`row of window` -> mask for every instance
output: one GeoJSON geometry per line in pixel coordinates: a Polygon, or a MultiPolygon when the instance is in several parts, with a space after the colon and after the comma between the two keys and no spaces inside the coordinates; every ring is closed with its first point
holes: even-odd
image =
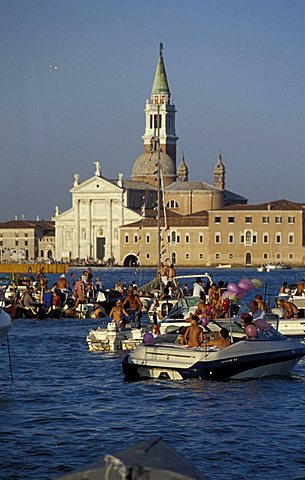
{"type": "MultiPolygon", "coordinates": [[[[283,217],[281,216],[275,216],[274,218],[274,222],[275,224],[279,224],[283,223],[283,217]]],[[[227,220],[229,224],[234,224],[236,220],[234,216],[229,216],[228,215],[227,220]]],[[[270,217],[268,216],[263,216],[262,219],[262,223],[265,224],[269,224],[270,222],[270,217]]],[[[287,223],[290,224],[294,224],[295,222],[295,217],[293,216],[288,216],[287,219],[287,223]]],[[[250,224],[248,223],[252,223],[253,219],[252,216],[245,216],[244,218],[244,222],[250,224]]],[[[222,217],[220,216],[215,216],[214,219],[214,223],[218,224],[222,222],[222,217]]]]}
{"type": "MultiPolygon", "coordinates": [[[[246,231],[245,233],[240,234],[239,239],[240,244],[257,244],[257,234],[250,231],[246,231]]],[[[173,231],[167,238],[168,243],[176,244],[181,242],[181,238],[179,233],[173,231]]],[[[262,243],[267,244],[270,242],[271,235],[268,233],[264,233],[262,236],[262,243]]],[[[275,233],[274,240],[275,238],[275,243],[282,244],[282,233],[275,233]]],[[[228,233],[228,244],[235,244],[235,235],[232,233],[228,233]]],[[[215,233],[214,241],[217,245],[221,243],[221,233],[215,233]]],[[[288,233],[288,243],[293,245],[294,241],[294,233],[288,233]]],[[[198,243],[200,244],[204,243],[204,235],[201,233],[199,233],[198,238],[198,243]]],[[[151,242],[150,234],[146,233],[145,236],[145,243],[148,244],[151,242]]],[[[185,234],[184,240],[185,244],[190,243],[190,234],[185,234]]],[[[138,243],[142,239],[138,235],[134,235],[134,243],[138,243]]],[[[129,234],[125,234],[125,243],[128,244],[129,242],[129,234]]]]}
{"type": "MultiPolygon", "coordinates": [[[[15,246],[19,246],[19,240],[15,240],[15,246]]],[[[28,246],[28,241],[26,240],[25,239],[24,244],[24,246],[28,246]]],[[[3,240],[0,240],[0,246],[3,246],[3,240]]],[[[24,243],[22,242],[20,242],[20,244],[21,246],[21,243],[24,243]]]]}
{"type": "MultiPolygon", "coordinates": [[[[216,260],[227,260],[225,259],[233,260],[235,256],[234,253],[229,253],[225,255],[222,255],[222,254],[218,252],[214,254],[215,261],[216,260]]],[[[177,259],[177,255],[174,251],[172,254],[172,263],[176,263],[177,259]]],[[[269,253],[265,252],[264,254],[263,252],[263,259],[269,261],[270,257],[269,253]]],[[[276,253],[275,256],[276,260],[282,260],[283,258],[281,253],[276,253]]],[[[184,255],[185,260],[190,260],[191,256],[189,252],[186,252],[184,255]]],[[[290,252],[292,253],[288,253],[288,259],[293,261],[294,257],[294,253],[290,252]]],[[[197,259],[202,260],[204,259],[204,255],[203,253],[199,253],[197,259]]],[[[148,251],[146,254],[146,259],[149,260],[151,259],[151,255],[148,251]]],[[[194,257],[193,260],[195,260],[194,257]]]]}
{"type": "MultiPolygon", "coordinates": [[[[254,244],[258,243],[257,240],[257,234],[253,234],[252,232],[248,231],[244,234],[240,234],[239,239],[239,244],[254,244]]],[[[283,236],[282,233],[274,233],[274,240],[276,244],[281,244],[283,240],[283,236]]],[[[271,234],[265,233],[262,236],[262,243],[268,244],[272,238],[271,234]]],[[[228,244],[235,244],[235,235],[232,233],[228,233],[228,244]]],[[[214,241],[217,245],[221,243],[221,233],[215,233],[214,241]]],[[[294,244],[294,233],[289,233],[287,238],[288,244],[294,244]]]]}
{"type": "MultiPolygon", "coordinates": [[[[28,237],[28,233],[26,231],[25,233],[20,235],[21,238],[26,237],[28,237]]],[[[19,237],[19,233],[15,233],[15,237],[17,238],[19,237]]],[[[3,233],[2,233],[0,233],[0,237],[2,237],[3,239],[4,235],[3,233]]]]}

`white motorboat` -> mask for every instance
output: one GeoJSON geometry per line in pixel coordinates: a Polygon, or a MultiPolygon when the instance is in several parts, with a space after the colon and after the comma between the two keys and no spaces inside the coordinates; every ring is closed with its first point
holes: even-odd
{"type": "Polygon", "coordinates": [[[2,346],[6,341],[8,333],[12,325],[11,317],[2,309],[0,309],[0,346],[2,346]]]}
{"type": "Polygon", "coordinates": [[[90,351],[103,351],[112,352],[122,350],[134,350],[139,344],[143,342],[143,337],[146,331],[144,328],[123,328],[120,330],[115,322],[109,322],[106,327],[99,327],[96,329],[91,329],[88,333],[86,340],[90,351]]]}
{"type": "Polygon", "coordinates": [[[193,378],[208,380],[216,380],[262,378],[269,376],[288,376],[295,365],[305,354],[305,345],[295,340],[286,338],[272,327],[267,330],[260,332],[255,339],[247,340],[242,340],[223,349],[217,349],[217,347],[210,347],[188,348],[187,346],[169,343],[141,344],[124,358],[122,364],[123,372],[126,378],[136,380],[149,378],[179,380],[193,378]]]}

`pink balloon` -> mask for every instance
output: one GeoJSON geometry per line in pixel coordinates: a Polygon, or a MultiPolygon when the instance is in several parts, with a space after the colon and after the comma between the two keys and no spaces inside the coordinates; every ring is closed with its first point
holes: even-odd
{"type": "Polygon", "coordinates": [[[240,290],[238,286],[234,283],[228,283],[227,288],[227,290],[231,293],[235,293],[235,294],[239,293],[239,289],[240,290]]]}
{"type": "Polygon", "coordinates": [[[249,290],[254,288],[254,286],[250,280],[246,278],[244,279],[243,279],[238,283],[238,287],[243,290],[249,291],[249,290]]]}
{"type": "Polygon", "coordinates": [[[249,324],[251,325],[247,325],[247,328],[246,326],[245,331],[248,337],[255,337],[257,333],[257,328],[253,325],[249,324]]]}
{"type": "Polygon", "coordinates": [[[269,329],[271,325],[268,323],[263,319],[257,319],[255,323],[257,328],[261,331],[266,330],[268,330],[269,329]]]}

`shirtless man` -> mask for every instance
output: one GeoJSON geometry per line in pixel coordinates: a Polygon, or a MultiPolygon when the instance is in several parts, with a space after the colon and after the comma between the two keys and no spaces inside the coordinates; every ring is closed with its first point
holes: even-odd
{"type": "Polygon", "coordinates": [[[278,306],[284,309],[285,313],[285,314],[284,318],[288,319],[289,318],[299,318],[299,310],[295,304],[291,302],[283,300],[284,299],[278,299],[278,306]]]}
{"type": "Polygon", "coordinates": [[[188,347],[193,348],[199,347],[203,340],[203,329],[198,326],[197,321],[199,321],[199,318],[195,315],[193,315],[190,320],[192,325],[188,326],[184,335],[184,343],[188,345],[188,347]]]}
{"type": "Polygon", "coordinates": [[[137,293],[132,289],[133,290],[130,290],[127,296],[124,300],[122,304],[123,307],[125,307],[127,303],[128,305],[129,312],[129,316],[132,316],[133,312],[135,312],[135,319],[138,323],[138,326],[141,327],[141,321],[140,323],[141,316],[141,312],[143,305],[137,293]]]}
{"type": "Polygon", "coordinates": [[[300,283],[297,286],[295,294],[298,295],[302,296],[305,292],[305,279],[302,279],[300,283]]]}
{"type": "Polygon", "coordinates": [[[163,285],[166,286],[168,281],[168,270],[166,266],[165,266],[163,262],[161,262],[160,265],[160,272],[159,270],[161,280],[163,285]]]}
{"type": "Polygon", "coordinates": [[[171,264],[168,268],[168,272],[167,277],[168,275],[168,280],[169,282],[173,282],[174,280],[175,275],[176,277],[176,272],[173,264],[171,264]]]}
{"type": "Polygon", "coordinates": [[[57,285],[56,283],[56,288],[61,289],[59,290],[66,289],[70,289],[70,287],[69,283],[64,274],[62,274],[58,280],[57,285]]]}
{"type": "Polygon", "coordinates": [[[229,336],[229,332],[228,329],[224,328],[220,328],[222,329],[219,332],[219,338],[217,339],[212,340],[208,342],[208,346],[216,346],[222,349],[228,347],[230,344],[229,336]]]}
{"type": "Polygon", "coordinates": [[[112,309],[109,315],[113,322],[117,324],[119,328],[122,328],[123,324],[123,316],[124,314],[127,318],[128,317],[128,313],[127,312],[122,305],[122,303],[119,299],[116,303],[116,304],[112,309]]]}

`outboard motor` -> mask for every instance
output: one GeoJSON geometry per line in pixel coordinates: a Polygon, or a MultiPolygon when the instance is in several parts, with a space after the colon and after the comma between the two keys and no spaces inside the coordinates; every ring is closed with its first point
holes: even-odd
{"type": "Polygon", "coordinates": [[[110,347],[111,345],[111,350],[116,350],[121,348],[121,342],[119,329],[117,323],[113,322],[109,322],[107,325],[107,337],[110,347]]]}

